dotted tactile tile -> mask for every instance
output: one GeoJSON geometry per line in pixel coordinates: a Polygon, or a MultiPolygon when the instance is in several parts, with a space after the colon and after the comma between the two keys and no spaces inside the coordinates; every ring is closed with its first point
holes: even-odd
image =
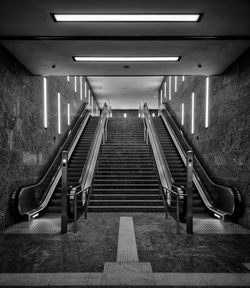
{"type": "Polygon", "coordinates": [[[18,223],[6,228],[6,229],[2,231],[2,233],[7,234],[59,234],[61,231],[61,221],[60,217],[57,217],[53,216],[51,217],[43,217],[36,219],[34,219],[28,222],[22,222],[18,223]]]}
{"type": "MultiPolygon", "coordinates": [[[[240,225],[230,222],[224,222],[218,219],[209,218],[207,219],[194,219],[193,222],[193,232],[196,234],[250,234],[250,230],[249,230],[245,228],[240,225]]],[[[184,223],[180,223],[181,227],[185,230],[186,229],[186,225],[184,223]]]]}
{"type": "Polygon", "coordinates": [[[131,217],[120,217],[119,233],[118,240],[117,258],[117,262],[137,262],[139,261],[138,256],[134,229],[133,218],[131,217]]]}

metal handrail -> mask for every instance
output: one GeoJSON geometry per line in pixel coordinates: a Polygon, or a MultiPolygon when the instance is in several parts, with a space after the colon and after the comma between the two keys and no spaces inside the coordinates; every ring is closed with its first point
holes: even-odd
{"type": "MultiPolygon", "coordinates": [[[[193,180],[205,204],[209,210],[218,215],[219,215],[224,221],[227,215],[232,217],[241,209],[236,205],[240,206],[241,202],[241,196],[239,192],[236,188],[229,187],[215,183],[208,174],[204,167],[199,160],[195,154],[194,156],[194,171],[193,180]],[[218,195],[218,190],[220,194],[223,193],[224,197],[227,201],[229,208],[225,209],[225,207],[218,207],[220,206],[216,201],[216,195],[218,195]],[[203,181],[201,180],[200,176],[202,176],[203,181]],[[210,193],[212,193],[212,198],[210,194],[210,193]],[[217,208],[216,205],[219,205],[217,208]],[[206,178],[205,183],[204,182],[206,178]]],[[[182,158],[184,163],[187,164],[184,160],[186,156],[185,148],[189,150],[190,145],[184,135],[180,128],[179,128],[167,109],[165,104],[165,106],[164,114],[161,110],[160,114],[173,140],[177,144],[176,146],[182,158]],[[169,125],[164,115],[165,112],[166,116],[171,122],[169,125]]]]}
{"type": "MultiPolygon", "coordinates": [[[[74,217],[74,233],[78,232],[77,231],[77,196],[81,194],[81,195],[85,194],[85,204],[86,202],[88,197],[89,191],[91,187],[87,187],[87,188],[82,189],[77,192],[73,193],[72,193],[73,190],[69,191],[72,192],[68,194],[66,195],[70,198],[69,199],[74,201],[74,213],[73,211],[74,217]]],[[[76,190],[82,187],[79,185],[74,187],[76,190]]],[[[86,218],[86,213],[85,215],[85,220],[86,218]]],[[[83,199],[83,196],[82,197],[83,199]]]]}
{"type": "Polygon", "coordinates": [[[63,143],[58,150],[54,155],[52,160],[46,169],[44,173],[39,179],[36,183],[24,186],[22,186],[12,194],[11,200],[15,208],[13,208],[14,212],[19,214],[19,216],[23,216],[27,215],[29,219],[31,215],[36,214],[36,211],[41,209],[42,204],[45,200],[47,195],[51,189],[55,188],[53,183],[59,180],[61,178],[57,175],[60,174],[61,166],[61,153],[64,148],[68,145],[72,146],[76,136],[82,126],[83,120],[89,117],[89,111],[86,110],[86,103],[84,103],[82,109],[80,113],[78,113],[78,118],[73,122],[68,131],[63,139],[63,143]],[[45,182],[48,177],[51,177],[48,184],[44,188],[45,182]],[[55,169],[55,165],[58,165],[55,171],[52,170],[55,169]],[[41,197],[38,195],[42,193],[41,197]],[[49,175],[53,174],[53,176],[49,175]]]}
{"type": "MultiPolygon", "coordinates": [[[[176,218],[177,232],[179,235],[179,229],[180,217],[179,219],[180,211],[180,197],[179,193],[180,195],[178,188],[177,191],[178,192],[171,190],[173,189],[170,189],[166,187],[162,187],[163,191],[165,190],[166,192],[166,197],[168,197],[168,192],[173,195],[176,196],[177,203],[176,208],[176,218]]],[[[185,197],[188,195],[186,194],[181,194],[181,197],[185,197]]],[[[178,187],[176,186],[177,189],[178,187]]]]}

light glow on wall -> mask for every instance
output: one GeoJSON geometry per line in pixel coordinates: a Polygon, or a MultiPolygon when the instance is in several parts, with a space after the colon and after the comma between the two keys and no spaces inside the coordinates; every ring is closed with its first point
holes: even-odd
{"type": "Polygon", "coordinates": [[[182,76],[182,80],[184,83],[185,80],[185,76],[182,76]]]}
{"type": "Polygon", "coordinates": [[[77,77],[75,75],[74,80],[74,89],[76,93],[77,91],[77,77]]]}
{"type": "Polygon", "coordinates": [[[194,91],[192,94],[192,103],[191,106],[192,104],[191,109],[191,134],[194,134],[194,91]]]}
{"type": "Polygon", "coordinates": [[[67,103],[67,112],[68,118],[67,116],[68,120],[68,127],[70,124],[70,105],[71,104],[67,103]]]}
{"type": "Polygon", "coordinates": [[[177,92],[177,76],[175,76],[175,85],[174,83],[175,87],[175,92],[177,92]]]}
{"type": "Polygon", "coordinates": [[[184,125],[184,103],[182,103],[181,108],[181,124],[184,125]]]}
{"type": "Polygon", "coordinates": [[[164,98],[168,97],[167,96],[166,93],[167,95],[167,90],[166,92],[167,88],[167,84],[165,80],[164,85],[164,98]]]}
{"type": "Polygon", "coordinates": [[[127,113],[124,113],[124,118],[128,117],[127,116],[127,113]]]}
{"type": "Polygon", "coordinates": [[[67,77],[67,81],[69,82],[70,81],[70,77],[68,75],[67,77]]]}
{"type": "Polygon", "coordinates": [[[58,134],[61,134],[61,96],[59,92],[58,93],[58,134]]]}
{"type": "Polygon", "coordinates": [[[206,80],[206,94],[205,109],[205,128],[208,128],[209,122],[209,77],[207,77],[206,80]]]}
{"type": "Polygon", "coordinates": [[[80,99],[82,102],[82,75],[80,78],[80,99]]]}
{"type": "Polygon", "coordinates": [[[169,76],[169,100],[171,100],[171,76],[169,76]]]}
{"type": "Polygon", "coordinates": [[[43,82],[44,86],[43,84],[44,88],[44,128],[48,129],[47,128],[48,126],[48,122],[47,119],[48,121],[47,110],[47,79],[48,78],[44,77],[44,84],[43,82]]]}

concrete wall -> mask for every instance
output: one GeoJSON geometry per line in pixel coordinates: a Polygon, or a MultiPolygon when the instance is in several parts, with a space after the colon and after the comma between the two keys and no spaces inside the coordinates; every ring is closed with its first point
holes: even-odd
{"type": "Polygon", "coordinates": [[[174,91],[174,77],[172,76],[171,88],[172,100],[169,102],[169,79],[166,77],[167,88],[166,99],[163,92],[163,102],[167,102],[169,106],[179,123],[181,123],[181,103],[184,103],[185,113],[183,130],[204,162],[214,178],[222,183],[237,187],[240,191],[244,200],[244,207],[242,215],[239,222],[245,226],[250,228],[250,115],[250,48],[221,75],[209,77],[210,84],[209,111],[209,127],[205,129],[205,97],[206,77],[200,76],[189,76],[185,77],[185,82],[180,75],[177,80],[178,88],[177,92],[174,91]],[[195,93],[194,118],[194,135],[191,134],[191,96],[193,91],[195,93]]]}
{"type": "Polygon", "coordinates": [[[10,225],[13,221],[9,209],[9,200],[12,192],[21,185],[27,184],[36,181],[46,164],[58,145],[68,127],[67,120],[67,103],[70,103],[71,121],[83,103],[87,98],[83,97],[83,101],[80,100],[80,82],[78,76],[77,83],[77,92],[74,91],[74,77],[70,77],[69,83],[66,77],[47,77],[48,118],[48,127],[46,130],[43,125],[44,114],[43,93],[43,77],[39,76],[33,76],[2,46],[0,46],[0,211],[3,211],[5,215],[5,225],[10,225]],[[59,91],[61,95],[61,135],[58,134],[58,113],[57,94],[59,91]]]}

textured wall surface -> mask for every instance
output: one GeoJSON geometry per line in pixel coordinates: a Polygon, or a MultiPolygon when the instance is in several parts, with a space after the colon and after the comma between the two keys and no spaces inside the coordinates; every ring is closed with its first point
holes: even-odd
{"type": "Polygon", "coordinates": [[[172,100],[169,102],[169,80],[167,76],[166,81],[167,85],[166,94],[166,99],[163,92],[163,101],[167,102],[172,112],[175,116],[179,123],[181,123],[181,103],[184,103],[185,111],[185,122],[183,130],[206,165],[208,169],[212,174],[213,178],[225,184],[237,187],[240,191],[244,200],[244,207],[242,215],[239,222],[245,226],[250,228],[250,115],[249,111],[250,107],[250,50],[248,50],[220,76],[210,76],[209,118],[209,127],[205,129],[205,109],[206,77],[198,76],[191,76],[185,77],[184,83],[180,75],[177,80],[177,92],[174,91],[174,76],[171,83],[172,100]],[[194,118],[194,135],[191,134],[191,96],[193,91],[195,93],[194,118]]]}
{"type": "Polygon", "coordinates": [[[46,165],[48,160],[55,150],[68,127],[67,120],[67,103],[70,103],[71,117],[72,121],[82,102],[87,99],[85,98],[80,102],[80,82],[78,77],[77,81],[78,85],[77,92],[74,91],[74,77],[70,77],[69,83],[66,77],[47,77],[48,117],[48,129],[43,128],[43,121],[44,117],[43,110],[43,77],[39,76],[33,76],[10,54],[0,45],[0,161],[0,211],[5,211],[5,224],[9,226],[13,221],[9,211],[9,200],[12,192],[20,186],[26,184],[34,182],[39,176],[46,165]],[[58,113],[57,94],[59,91],[61,95],[61,135],[58,134],[58,122],[57,117],[58,113]]]}

